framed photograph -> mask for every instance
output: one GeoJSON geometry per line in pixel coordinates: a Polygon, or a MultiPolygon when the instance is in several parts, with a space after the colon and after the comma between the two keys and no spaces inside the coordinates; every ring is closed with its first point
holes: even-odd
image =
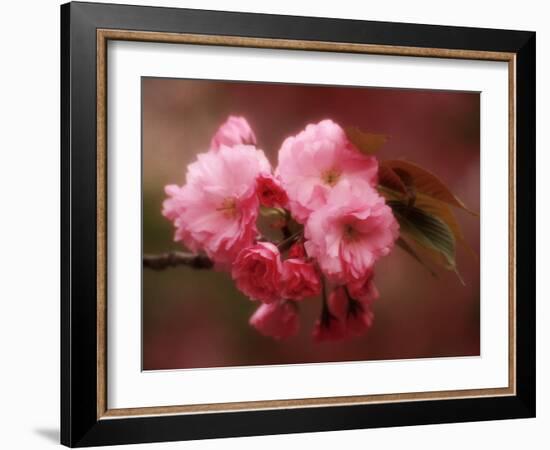
{"type": "Polygon", "coordinates": [[[61,442],[70,447],[535,417],[535,32],[531,32],[71,2],[61,7],[61,193],[62,207],[61,388],[61,442]]]}

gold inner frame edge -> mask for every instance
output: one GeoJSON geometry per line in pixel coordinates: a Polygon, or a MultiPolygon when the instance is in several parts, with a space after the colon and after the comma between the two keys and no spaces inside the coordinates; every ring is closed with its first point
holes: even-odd
{"type": "Polygon", "coordinates": [[[516,394],[516,244],[515,228],[516,182],[515,162],[516,154],[515,141],[516,119],[516,53],[452,49],[397,46],[317,41],[310,41],[230,36],[169,33],[108,29],[98,29],[96,53],[97,111],[97,262],[97,418],[105,420],[125,417],[226,412],[366,404],[414,401],[509,396],[516,394]],[[508,62],[509,86],[509,233],[509,292],[508,387],[496,388],[348,396],[201,404],[109,409],[107,403],[107,297],[106,293],[107,271],[107,232],[106,228],[107,196],[107,42],[110,40],[226,46],[260,48],[371,54],[418,57],[429,57],[497,61],[508,62]]]}

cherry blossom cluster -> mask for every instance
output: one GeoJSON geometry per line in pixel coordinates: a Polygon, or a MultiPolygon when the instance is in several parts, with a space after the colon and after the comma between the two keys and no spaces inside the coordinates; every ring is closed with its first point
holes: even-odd
{"type": "Polygon", "coordinates": [[[377,192],[378,162],[374,156],[361,153],[348,138],[343,128],[330,119],[308,125],[298,134],[285,139],[278,153],[278,165],[274,170],[263,151],[257,147],[256,137],[245,118],[232,116],[215,132],[208,151],[201,153],[188,167],[184,186],[168,185],[162,213],[175,226],[175,239],[192,251],[206,254],[214,263],[216,269],[230,272],[238,290],[260,305],[250,319],[250,324],[264,335],[279,339],[295,335],[299,329],[299,304],[309,298],[322,296],[321,313],[312,333],[316,340],[332,340],[361,335],[373,324],[372,302],[379,296],[373,281],[375,261],[391,252],[399,233],[398,224],[383,197],[377,192]],[[273,211],[281,236],[280,240],[271,241],[260,234],[257,223],[261,211],[273,211]]]}

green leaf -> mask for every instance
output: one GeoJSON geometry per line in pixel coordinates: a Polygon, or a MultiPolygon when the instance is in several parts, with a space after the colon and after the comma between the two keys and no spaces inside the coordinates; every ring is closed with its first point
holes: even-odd
{"type": "Polygon", "coordinates": [[[410,245],[401,237],[396,240],[396,245],[400,247],[414,259],[423,266],[429,271],[431,275],[437,278],[436,272],[426,263],[424,261],[410,245]]]}
{"type": "Polygon", "coordinates": [[[456,241],[462,245],[474,259],[478,260],[480,258],[477,254],[467,242],[462,232],[462,230],[451,208],[448,204],[437,200],[431,197],[421,194],[416,197],[415,206],[420,209],[439,218],[447,224],[451,230],[454,236],[456,241]]]}
{"type": "Polygon", "coordinates": [[[271,207],[260,206],[260,215],[263,217],[275,219],[286,219],[287,217],[287,213],[283,208],[271,207]]]}
{"type": "Polygon", "coordinates": [[[373,155],[387,142],[388,138],[386,135],[380,134],[368,133],[364,132],[356,127],[348,127],[344,130],[348,138],[357,148],[361,153],[368,155],[373,155]]]}
{"type": "Polygon", "coordinates": [[[378,193],[385,198],[386,201],[395,200],[403,200],[403,198],[402,194],[391,189],[385,187],[379,184],[377,187],[378,193]]]}
{"type": "MultiPolygon", "coordinates": [[[[455,253],[455,238],[449,226],[441,219],[416,207],[411,207],[399,201],[389,201],[388,204],[392,209],[394,214],[400,225],[400,233],[404,236],[414,241],[423,248],[444,258],[444,266],[449,269],[456,270],[455,253]]],[[[434,258],[438,262],[442,261],[438,258],[434,258]]]]}

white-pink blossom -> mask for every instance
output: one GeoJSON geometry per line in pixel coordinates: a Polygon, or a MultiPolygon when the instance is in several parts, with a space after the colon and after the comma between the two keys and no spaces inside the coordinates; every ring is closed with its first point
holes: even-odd
{"type": "Polygon", "coordinates": [[[305,227],[306,249],[309,256],[316,258],[323,272],[332,280],[342,283],[346,283],[364,279],[370,272],[375,262],[390,252],[398,235],[399,226],[393,215],[390,207],[386,205],[385,200],[373,189],[365,189],[361,195],[356,192],[346,183],[342,183],[332,190],[326,205],[312,213],[305,227]]]}
{"type": "Polygon", "coordinates": [[[191,251],[203,251],[220,266],[228,266],[242,249],[252,245],[257,234],[256,222],[259,205],[256,189],[256,180],[259,174],[265,172],[267,160],[262,151],[247,145],[237,145],[230,147],[222,145],[217,152],[200,153],[196,160],[187,167],[186,185],[180,187],[173,185],[166,186],[165,190],[168,197],[163,204],[163,215],[173,222],[176,229],[175,240],[183,242],[191,251]]]}
{"type": "Polygon", "coordinates": [[[342,128],[331,120],[324,120],[316,124],[310,124],[298,135],[289,137],[284,141],[279,152],[277,174],[289,198],[289,206],[294,217],[303,224],[312,212],[324,206],[331,191],[342,182],[348,182],[354,189],[359,191],[366,187],[374,185],[377,181],[378,163],[375,157],[362,154],[351,142],[342,128]]]}
{"type": "Polygon", "coordinates": [[[256,137],[247,120],[243,117],[233,116],[229,116],[227,120],[220,126],[212,138],[210,147],[212,152],[218,151],[223,146],[233,147],[233,146],[241,144],[250,145],[256,145],[256,137]]]}

